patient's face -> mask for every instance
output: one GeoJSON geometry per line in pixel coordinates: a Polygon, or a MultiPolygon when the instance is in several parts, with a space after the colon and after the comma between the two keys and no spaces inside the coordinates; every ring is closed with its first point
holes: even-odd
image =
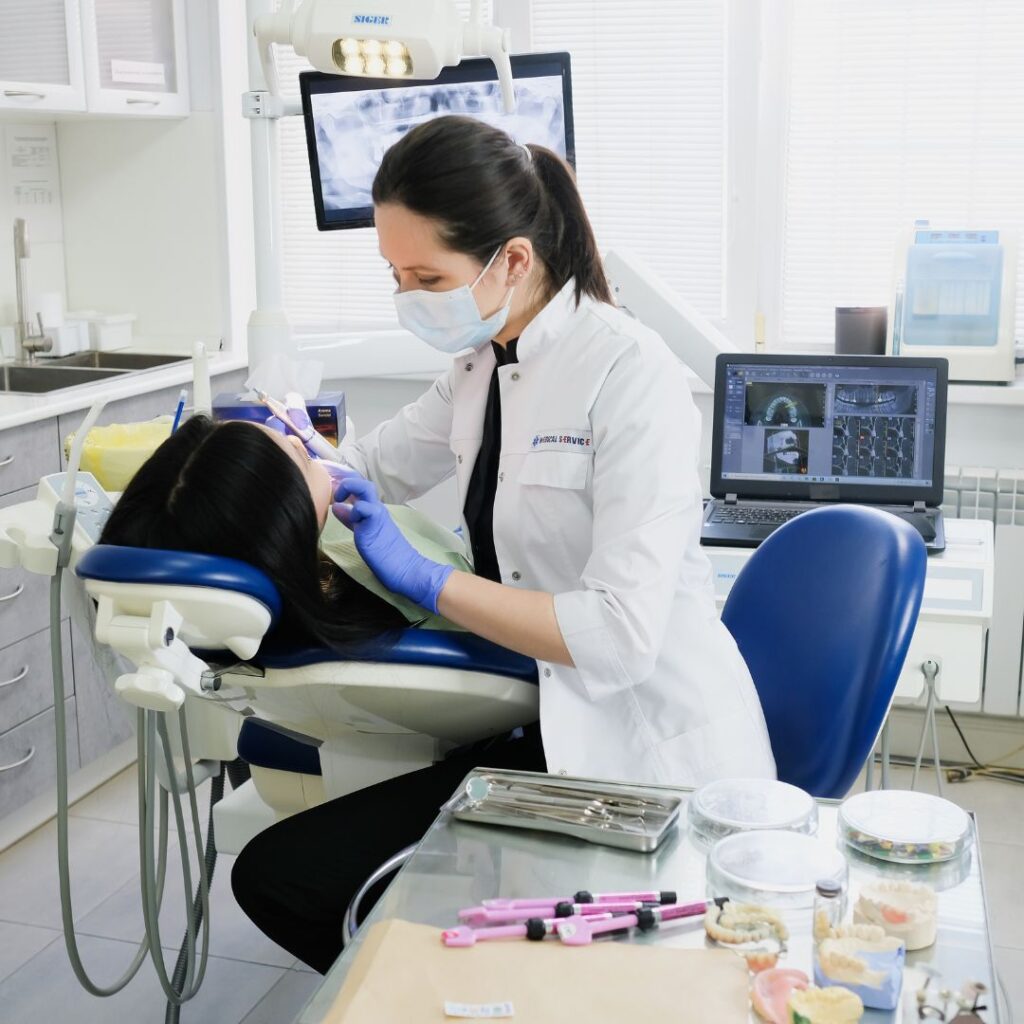
{"type": "Polygon", "coordinates": [[[299,469],[309,489],[313,502],[319,527],[323,528],[331,505],[333,493],[333,484],[328,472],[318,460],[312,459],[301,440],[293,435],[283,435],[269,428],[260,426],[293,461],[299,469]]]}

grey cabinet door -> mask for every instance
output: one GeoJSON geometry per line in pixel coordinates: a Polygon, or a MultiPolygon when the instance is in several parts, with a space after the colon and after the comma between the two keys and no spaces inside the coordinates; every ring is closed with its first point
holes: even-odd
{"type": "Polygon", "coordinates": [[[50,419],[0,431],[0,496],[29,487],[35,492],[35,485],[41,476],[59,471],[57,435],[54,420],[50,419]]]}
{"type": "MultiPolygon", "coordinates": [[[[48,628],[0,650],[0,735],[53,706],[53,683],[50,643],[50,631],[48,628]]],[[[61,625],[64,662],[65,696],[71,696],[74,691],[69,622],[65,620],[61,625]]]]}
{"type": "MultiPolygon", "coordinates": [[[[49,602],[50,578],[19,569],[0,569],[0,648],[4,648],[40,631],[49,626],[49,602]]],[[[0,508],[30,501],[36,497],[37,490],[35,486],[0,496],[0,508]]],[[[52,430],[53,420],[49,421],[52,430]]]]}
{"type": "MultiPolygon", "coordinates": [[[[41,794],[52,789],[56,776],[56,750],[54,720],[54,712],[52,708],[0,736],[0,818],[41,794]]],[[[77,735],[75,697],[69,697],[65,702],[67,726],[67,747],[69,772],[76,771],[80,765],[77,735]]]]}

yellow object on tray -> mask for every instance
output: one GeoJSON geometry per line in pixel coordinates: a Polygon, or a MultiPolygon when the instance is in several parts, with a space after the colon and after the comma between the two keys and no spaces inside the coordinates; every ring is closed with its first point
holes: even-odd
{"type": "Polygon", "coordinates": [[[743,960],[730,951],[671,948],[621,942],[602,942],[582,947],[569,947],[552,938],[541,942],[515,940],[482,942],[468,948],[446,948],[441,941],[441,929],[394,919],[374,924],[360,948],[339,995],[323,1020],[323,1024],[456,1024],[455,1018],[475,1015],[457,1008],[480,1008],[475,1016],[511,1017],[511,1024],[561,1024],[570,1019],[594,1024],[623,1024],[630,1021],[657,1024],[746,1024],[748,1017],[748,975],[743,960]]]}
{"type": "MultiPolygon", "coordinates": [[[[150,421],[93,427],[87,436],[82,451],[81,469],[94,475],[104,489],[110,492],[122,492],[140,467],[171,434],[172,420],[168,415],[150,421]]],[[[69,458],[75,435],[71,434],[65,440],[65,457],[69,458]]]]}

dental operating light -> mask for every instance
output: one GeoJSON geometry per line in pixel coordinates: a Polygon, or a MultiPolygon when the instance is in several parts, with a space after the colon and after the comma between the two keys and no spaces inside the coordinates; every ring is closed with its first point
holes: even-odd
{"type": "Polygon", "coordinates": [[[462,20],[452,0],[303,0],[295,10],[287,1],[279,12],[256,17],[253,27],[270,92],[279,92],[270,49],[273,43],[289,45],[321,72],[377,79],[389,78],[422,80],[434,80],[444,67],[458,64],[464,56],[484,56],[494,61],[507,113],[515,112],[515,96],[509,56],[510,40],[508,31],[483,23],[480,0],[472,0],[470,20],[462,20]]]}

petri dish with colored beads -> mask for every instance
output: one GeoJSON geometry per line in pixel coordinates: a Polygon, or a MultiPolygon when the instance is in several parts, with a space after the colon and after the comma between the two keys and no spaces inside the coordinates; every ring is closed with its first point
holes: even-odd
{"type": "Polygon", "coordinates": [[[693,793],[688,802],[688,819],[694,838],[708,846],[722,838],[741,832],[760,830],[780,830],[811,834],[817,830],[818,817],[816,803],[810,795],[796,786],[770,779],[722,779],[708,783],[693,793]]]}
{"type": "Polygon", "coordinates": [[[844,801],[839,810],[839,830],[844,841],[859,852],[876,859],[906,864],[923,864],[947,861],[961,856],[972,842],[972,828],[969,816],[958,806],[944,799],[930,794],[898,790],[880,790],[857,794],[844,801]]]}
{"type": "Polygon", "coordinates": [[[707,893],[712,897],[728,897],[736,901],[795,908],[812,907],[817,882],[822,879],[833,879],[845,887],[848,876],[846,858],[832,841],[795,832],[771,830],[738,833],[721,839],[712,848],[706,860],[707,893]]]}

